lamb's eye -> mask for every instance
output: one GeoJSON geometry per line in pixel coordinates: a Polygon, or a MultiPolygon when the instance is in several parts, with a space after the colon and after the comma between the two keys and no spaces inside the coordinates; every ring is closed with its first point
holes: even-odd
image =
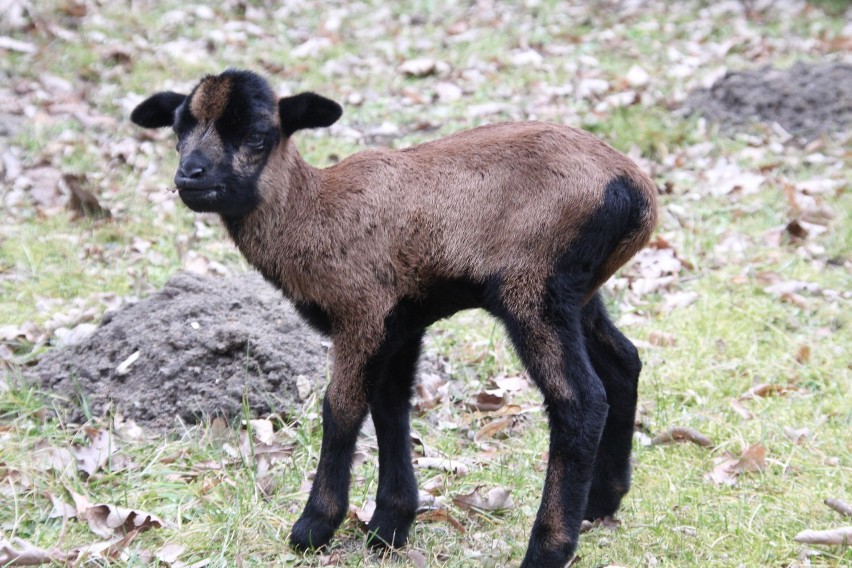
{"type": "Polygon", "coordinates": [[[250,148],[255,149],[261,149],[264,144],[264,135],[260,133],[254,133],[249,136],[246,143],[250,148]]]}

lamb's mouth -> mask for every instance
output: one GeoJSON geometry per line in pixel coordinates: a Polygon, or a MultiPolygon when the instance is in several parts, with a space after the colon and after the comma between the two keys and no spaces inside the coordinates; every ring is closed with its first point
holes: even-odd
{"type": "Polygon", "coordinates": [[[177,187],[179,196],[186,206],[195,211],[202,212],[209,212],[217,210],[217,206],[223,195],[225,189],[224,186],[218,185],[181,184],[177,187]]]}

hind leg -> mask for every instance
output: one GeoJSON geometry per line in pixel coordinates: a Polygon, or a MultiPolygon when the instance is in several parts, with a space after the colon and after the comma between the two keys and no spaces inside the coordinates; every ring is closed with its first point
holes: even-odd
{"type": "Polygon", "coordinates": [[[412,466],[409,427],[410,402],[423,333],[420,329],[392,355],[371,389],[369,405],[376,431],[379,449],[379,478],[375,512],[368,526],[369,544],[375,547],[391,546],[400,547],[407,541],[408,533],[416,515],[418,496],[416,482],[412,466]]]}
{"type": "Polygon", "coordinates": [[[607,415],[607,405],[605,392],[589,361],[581,326],[579,302],[544,302],[536,301],[527,308],[507,307],[501,317],[518,352],[530,375],[543,394],[550,425],[549,459],[541,504],[533,527],[527,552],[522,568],[563,567],[575,551],[592,477],[592,470],[599,441],[607,415]]]}
{"type": "Polygon", "coordinates": [[[609,411],[595,460],[593,478],[584,518],[591,520],[613,515],[618,508],[623,497],[629,489],[631,476],[630,459],[637,401],[637,390],[641,364],[636,348],[614,325],[608,316],[598,292],[583,308],[582,317],[583,335],[590,360],[606,391],[609,411]]]}

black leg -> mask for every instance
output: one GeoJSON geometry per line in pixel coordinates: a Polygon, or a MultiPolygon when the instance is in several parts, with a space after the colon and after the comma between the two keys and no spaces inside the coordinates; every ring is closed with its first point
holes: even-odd
{"type": "Polygon", "coordinates": [[[543,394],[550,425],[549,459],[542,499],[522,568],[562,568],[575,552],[583,513],[586,506],[596,452],[607,414],[607,406],[604,388],[593,370],[585,348],[578,309],[563,307],[545,306],[538,309],[524,310],[524,315],[507,311],[503,318],[516,348],[529,373],[543,394]],[[538,313],[549,314],[545,318],[538,313]]]}
{"type": "Polygon", "coordinates": [[[423,332],[420,331],[397,350],[389,359],[370,394],[370,409],[375,426],[379,450],[379,480],[376,501],[376,509],[368,527],[370,545],[376,547],[399,547],[406,543],[409,531],[415,517],[418,503],[418,493],[411,458],[409,427],[410,403],[423,332]]]}
{"type": "Polygon", "coordinates": [[[335,358],[331,380],[323,404],[323,430],[321,454],[313,484],[305,509],[293,528],[290,537],[291,544],[298,549],[318,548],[327,544],[347,513],[351,465],[356,441],[368,407],[366,383],[368,368],[368,360],[364,353],[363,343],[356,346],[345,343],[335,342],[335,358]]]}
{"type": "Polygon", "coordinates": [[[630,463],[637,399],[638,382],[641,366],[636,348],[613,324],[607,314],[600,297],[597,293],[583,310],[583,332],[589,357],[596,373],[603,383],[610,408],[595,461],[593,478],[584,519],[592,520],[613,515],[630,486],[631,471],[630,463]]]}

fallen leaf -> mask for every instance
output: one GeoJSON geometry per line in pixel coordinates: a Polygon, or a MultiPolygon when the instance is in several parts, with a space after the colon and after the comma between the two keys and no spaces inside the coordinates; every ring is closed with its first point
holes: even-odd
{"type": "Polygon", "coordinates": [[[77,514],[76,507],[63,499],[52,493],[46,493],[52,503],[53,507],[47,518],[60,518],[65,519],[72,518],[76,518],[77,514]]]}
{"type": "Polygon", "coordinates": [[[705,475],[705,478],[717,485],[727,485],[732,486],[736,484],[738,473],[735,468],[739,460],[728,455],[714,460],[716,464],[712,471],[705,475]]]}
{"type": "Polygon", "coordinates": [[[828,506],[834,510],[844,515],[848,516],[852,516],[852,505],[842,500],[833,498],[828,498],[823,502],[828,506]]]}
{"type": "Polygon", "coordinates": [[[118,447],[113,439],[110,431],[105,429],[99,429],[87,428],[86,433],[91,442],[88,446],[72,445],[71,450],[77,461],[77,469],[91,476],[96,472],[106,466],[117,453],[118,447]]]}
{"type": "Polygon", "coordinates": [[[422,58],[420,59],[414,59],[406,61],[397,67],[398,72],[406,76],[420,78],[426,77],[432,75],[436,75],[443,76],[448,74],[451,68],[447,63],[429,58],[422,58]]]}
{"type": "Polygon", "coordinates": [[[76,517],[81,520],[85,520],[86,511],[93,505],[86,495],[77,493],[65,487],[74,502],[76,513],[76,517]]]}
{"type": "Polygon", "coordinates": [[[37,45],[32,43],[19,40],[6,36],[0,36],[0,49],[18,52],[20,53],[31,54],[37,53],[38,49],[37,45]]]}
{"type": "Polygon", "coordinates": [[[466,533],[465,527],[448,512],[444,509],[436,508],[419,513],[416,518],[417,522],[447,522],[454,528],[462,534],[466,533]]]}
{"type": "Polygon", "coordinates": [[[368,524],[372,518],[376,508],[376,502],[373,500],[369,500],[361,507],[357,507],[353,505],[350,505],[350,510],[359,521],[365,524],[368,524]]]}
{"type": "Polygon", "coordinates": [[[794,538],[794,540],[801,543],[810,544],[838,545],[849,546],[852,542],[852,526],[823,530],[806,530],[798,533],[794,538]]]}
{"type": "Polygon", "coordinates": [[[663,313],[669,313],[676,309],[680,309],[690,306],[698,300],[699,296],[698,292],[684,291],[680,291],[667,294],[664,299],[662,310],[663,313]]]}
{"type": "Polygon", "coordinates": [[[805,438],[810,434],[810,430],[807,428],[796,429],[786,425],[782,428],[785,434],[794,444],[798,444],[805,438]]]}
{"type": "Polygon", "coordinates": [[[509,510],[514,508],[514,504],[511,497],[511,489],[499,487],[495,487],[491,489],[484,495],[482,495],[482,486],[478,486],[470,493],[453,497],[453,503],[460,508],[466,511],[494,511],[509,510]]]}
{"type": "Polygon", "coordinates": [[[790,293],[785,293],[780,296],[780,300],[783,302],[792,304],[804,310],[808,308],[808,303],[806,299],[802,296],[798,294],[790,293]]]}
{"type": "Polygon", "coordinates": [[[79,547],[73,550],[78,554],[79,558],[100,558],[112,560],[116,560],[130,543],[138,536],[139,532],[132,529],[129,533],[106,540],[79,547]]]}
{"type": "Polygon", "coordinates": [[[778,297],[782,297],[785,295],[796,294],[803,292],[813,295],[817,295],[821,293],[821,286],[815,283],[803,281],[777,281],[765,287],[764,291],[769,294],[778,297]]]}
{"type": "Polygon", "coordinates": [[[247,422],[245,420],[242,422],[243,428],[250,427],[253,436],[260,444],[270,445],[275,442],[275,435],[273,422],[267,419],[254,419],[247,422]]]}
{"type": "Polygon", "coordinates": [[[66,196],[60,188],[60,181],[63,175],[60,170],[48,165],[44,165],[25,170],[17,182],[29,186],[29,195],[39,211],[48,216],[60,212],[65,208],[66,196]]]}
{"type": "Polygon", "coordinates": [[[55,563],[63,564],[76,559],[78,554],[74,551],[68,552],[55,549],[46,550],[32,545],[26,541],[17,537],[10,541],[4,537],[0,537],[0,565],[7,567],[31,566],[55,563]]]}
{"type": "Polygon", "coordinates": [[[672,334],[656,330],[649,332],[648,341],[652,346],[663,347],[675,346],[677,342],[676,337],[672,334]]]}
{"type": "Polygon", "coordinates": [[[93,533],[104,538],[124,535],[132,531],[143,532],[152,528],[161,528],[169,524],[153,514],[137,510],[101,503],[87,507],[81,517],[78,513],[78,518],[85,519],[93,533]]]}
{"type": "Polygon", "coordinates": [[[425,554],[419,550],[413,549],[409,549],[406,553],[407,558],[415,568],[426,568],[428,565],[428,560],[425,554]]]}
{"type": "Polygon", "coordinates": [[[651,441],[651,445],[661,445],[676,442],[682,442],[686,441],[694,443],[703,447],[713,447],[713,443],[711,439],[694,429],[686,427],[672,427],[654,437],[651,441]]]}
{"type": "Polygon", "coordinates": [[[753,413],[744,406],[740,400],[736,399],[731,399],[730,404],[734,411],[738,413],[742,418],[746,420],[750,420],[754,418],[753,413]]]}
{"type": "Polygon", "coordinates": [[[47,445],[47,441],[39,441],[34,446],[31,455],[32,462],[35,467],[42,470],[53,470],[61,474],[69,475],[73,474],[76,475],[76,461],[71,451],[66,448],[57,448],[47,445]]]}
{"type": "Polygon", "coordinates": [[[594,521],[582,520],[580,532],[583,533],[588,532],[597,528],[602,528],[613,531],[619,528],[623,522],[610,516],[607,516],[601,519],[595,519],[594,521]]]}
{"type": "Polygon", "coordinates": [[[414,467],[425,469],[434,469],[444,471],[455,474],[459,476],[466,476],[469,472],[468,466],[461,462],[447,458],[439,457],[420,457],[413,460],[414,467]]]}
{"type": "Polygon", "coordinates": [[[477,393],[475,401],[467,403],[468,409],[486,412],[498,410],[506,404],[506,397],[502,394],[496,394],[495,392],[484,391],[477,393]]]}
{"type": "Polygon", "coordinates": [[[7,467],[0,461],[0,495],[13,496],[29,489],[32,485],[31,477],[26,473],[17,469],[7,467]]]}
{"type": "Polygon", "coordinates": [[[683,264],[676,254],[673,248],[645,248],[638,253],[634,258],[634,262],[631,266],[631,271],[636,273],[642,278],[654,278],[671,275],[676,275],[683,269],[683,264]]]}
{"type": "Polygon", "coordinates": [[[83,217],[91,219],[103,219],[111,217],[111,212],[101,205],[99,201],[95,195],[81,186],[86,177],[82,176],[69,174],[63,174],[62,179],[63,183],[70,193],[70,196],[67,207],[74,213],[75,218],[83,217]]]}
{"type": "Polygon", "coordinates": [[[751,388],[740,396],[740,400],[746,400],[761,397],[767,397],[773,395],[783,396],[791,392],[795,392],[799,390],[798,388],[792,385],[784,385],[769,383],[762,383],[751,388]]]}
{"type": "Polygon", "coordinates": [[[766,449],[762,444],[758,443],[752,445],[743,452],[739,458],[734,457],[728,453],[714,460],[716,464],[713,470],[709,473],[705,475],[705,478],[718,485],[727,485],[731,486],[735,485],[740,474],[742,473],[764,471],[766,464],[766,449]]]}
{"type": "Polygon", "coordinates": [[[154,557],[161,562],[168,564],[174,564],[180,555],[185,551],[186,547],[185,545],[174,543],[166,544],[154,553],[154,557]]]}
{"type": "Polygon", "coordinates": [[[504,416],[488,422],[478,430],[474,436],[474,440],[478,442],[482,440],[492,438],[499,433],[512,427],[515,422],[515,416],[504,416]]]}
{"type": "Polygon", "coordinates": [[[525,375],[514,375],[512,376],[499,376],[492,379],[491,380],[495,387],[504,391],[511,392],[520,392],[530,389],[530,384],[525,375]]]}
{"type": "Polygon", "coordinates": [[[766,466],[765,460],[767,450],[761,443],[755,443],[745,450],[734,468],[739,472],[756,472],[763,471],[766,466]]]}

